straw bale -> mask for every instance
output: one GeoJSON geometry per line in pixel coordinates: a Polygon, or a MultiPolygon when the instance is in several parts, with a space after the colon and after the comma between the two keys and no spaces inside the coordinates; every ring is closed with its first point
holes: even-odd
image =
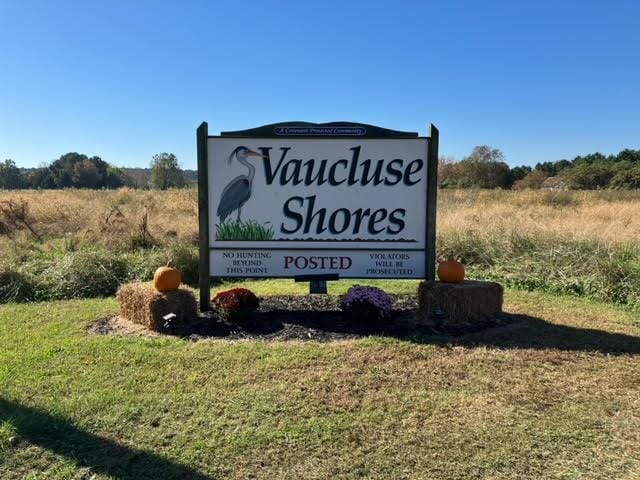
{"type": "Polygon", "coordinates": [[[120,316],[132,322],[143,325],[154,331],[164,331],[168,325],[165,316],[172,313],[177,316],[169,321],[171,326],[181,325],[197,317],[197,304],[193,290],[182,286],[178,290],[167,292],[158,292],[151,283],[130,283],[121,286],[117,292],[117,298],[120,308],[119,312],[120,316]]]}
{"type": "Polygon", "coordinates": [[[433,319],[438,316],[446,323],[463,323],[489,319],[501,315],[503,302],[503,287],[498,283],[492,282],[467,280],[459,284],[439,282],[421,282],[418,289],[419,305],[418,320],[424,323],[433,323],[433,319]]]}

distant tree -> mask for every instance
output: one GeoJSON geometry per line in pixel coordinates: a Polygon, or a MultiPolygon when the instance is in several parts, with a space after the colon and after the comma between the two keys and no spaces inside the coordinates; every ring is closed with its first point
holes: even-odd
{"type": "Polygon", "coordinates": [[[7,159],[3,162],[0,162],[0,189],[17,189],[26,187],[26,182],[19,168],[18,168],[13,160],[7,159]]]}
{"type": "Polygon", "coordinates": [[[55,180],[49,167],[45,166],[42,166],[37,168],[30,172],[28,176],[28,183],[31,188],[40,189],[51,189],[56,188],[55,180]]]}
{"type": "Polygon", "coordinates": [[[470,155],[465,158],[465,160],[469,161],[484,162],[482,163],[493,162],[504,162],[505,158],[503,153],[501,150],[492,147],[488,145],[480,145],[474,147],[470,155]]]}
{"type": "Polygon", "coordinates": [[[625,149],[625,150],[620,151],[616,157],[617,161],[623,162],[636,163],[640,163],[640,150],[625,149]]]}
{"type": "Polygon", "coordinates": [[[539,170],[545,172],[549,176],[555,176],[559,174],[563,170],[571,166],[571,162],[565,159],[564,159],[553,162],[548,161],[544,162],[535,164],[534,170],[539,170]]]}
{"type": "Polygon", "coordinates": [[[507,188],[521,189],[530,188],[540,188],[548,177],[551,184],[557,188],[590,189],[611,188],[621,189],[626,188],[635,188],[636,165],[640,165],[640,150],[626,149],[621,151],[616,155],[606,155],[598,152],[576,157],[570,161],[565,159],[537,163],[533,169],[526,166],[520,166],[509,169],[504,161],[504,156],[500,150],[486,145],[482,145],[474,148],[471,154],[458,163],[447,157],[440,158],[438,171],[439,177],[439,187],[444,188],[450,187],[507,188]]]}
{"type": "Polygon", "coordinates": [[[182,188],[185,184],[184,175],[179,165],[177,157],[173,154],[167,153],[161,153],[153,156],[151,164],[151,183],[154,188],[162,190],[170,188],[182,188]]]}
{"type": "Polygon", "coordinates": [[[105,187],[109,189],[115,189],[121,187],[125,184],[124,178],[125,178],[124,172],[120,168],[109,166],[107,170],[105,181],[105,187]]]}
{"type": "Polygon", "coordinates": [[[541,171],[545,173],[549,176],[552,176],[556,174],[554,166],[554,162],[547,161],[545,162],[537,163],[534,168],[534,170],[536,170],[541,171]]]}
{"type": "Polygon", "coordinates": [[[89,157],[87,155],[71,152],[63,155],[49,166],[50,173],[57,188],[92,188],[90,189],[105,188],[108,186],[108,172],[109,164],[97,156],[89,157]]]}
{"type": "Polygon", "coordinates": [[[507,188],[510,184],[510,168],[505,162],[504,154],[498,149],[485,145],[475,146],[471,154],[459,163],[460,173],[459,171],[460,178],[459,185],[463,187],[492,188],[507,188]]]}
{"type": "Polygon", "coordinates": [[[527,166],[517,166],[510,169],[509,178],[509,186],[512,186],[516,182],[521,180],[527,176],[532,171],[531,167],[527,166]]]}
{"type": "Polygon", "coordinates": [[[52,177],[56,187],[59,188],[69,188],[73,186],[74,164],[87,158],[86,155],[82,155],[74,152],[70,152],[61,156],[60,158],[52,162],[49,168],[52,177]]]}
{"type": "MultiPolygon", "coordinates": [[[[444,188],[450,187],[457,188],[509,188],[514,180],[510,167],[504,161],[504,154],[499,150],[486,145],[481,145],[474,148],[470,155],[458,162],[448,157],[440,157],[438,171],[439,179],[439,187],[444,188]]],[[[531,167],[518,167],[515,171],[516,179],[520,174],[531,167]]]]}
{"type": "Polygon", "coordinates": [[[574,166],[582,164],[587,164],[602,163],[608,160],[615,161],[615,156],[610,156],[608,157],[598,152],[597,152],[583,156],[579,156],[575,157],[571,163],[574,166]]]}
{"type": "Polygon", "coordinates": [[[554,176],[557,175],[563,170],[570,167],[571,166],[571,162],[570,161],[565,159],[562,159],[555,162],[554,163],[554,167],[555,171],[554,176]]]}
{"type": "Polygon", "coordinates": [[[589,190],[606,188],[616,173],[616,170],[612,162],[606,161],[590,162],[585,161],[575,164],[561,173],[570,189],[584,189],[589,190]]]}
{"type": "Polygon", "coordinates": [[[444,156],[439,158],[438,171],[438,183],[440,188],[449,188],[458,186],[460,168],[459,167],[459,162],[456,162],[454,158],[444,156]]]}
{"type": "Polygon", "coordinates": [[[621,169],[614,175],[610,182],[609,186],[614,189],[631,189],[636,190],[640,189],[640,162],[639,164],[627,169],[621,169]]]}
{"type": "Polygon", "coordinates": [[[512,188],[516,190],[529,189],[537,189],[541,188],[544,182],[549,176],[544,170],[534,169],[523,178],[515,182],[514,183],[512,188]]]}
{"type": "Polygon", "coordinates": [[[126,186],[133,188],[150,188],[150,176],[151,170],[142,168],[133,168],[121,168],[123,184],[126,186]]]}
{"type": "Polygon", "coordinates": [[[106,166],[103,171],[95,162],[87,158],[78,162],[73,165],[73,169],[71,177],[72,186],[79,188],[97,189],[105,186],[106,166]]]}

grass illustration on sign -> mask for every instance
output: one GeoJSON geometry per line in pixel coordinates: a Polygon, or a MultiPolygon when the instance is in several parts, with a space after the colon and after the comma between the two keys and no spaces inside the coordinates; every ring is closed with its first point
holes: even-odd
{"type": "Polygon", "coordinates": [[[241,209],[251,196],[253,181],[255,174],[255,167],[248,161],[248,157],[259,157],[263,155],[244,146],[238,146],[229,156],[228,163],[231,164],[234,159],[246,167],[249,172],[245,175],[239,175],[229,182],[223,190],[217,209],[217,214],[221,222],[216,225],[216,239],[223,241],[260,241],[273,239],[273,228],[266,224],[262,225],[254,220],[241,220],[241,209]],[[237,212],[237,219],[234,221],[224,222],[233,212],[237,212]]]}
{"type": "Polygon", "coordinates": [[[223,241],[227,241],[231,240],[238,241],[264,241],[273,240],[274,232],[272,227],[266,224],[262,225],[253,220],[244,221],[238,220],[223,223],[216,225],[216,240],[223,241]]]}

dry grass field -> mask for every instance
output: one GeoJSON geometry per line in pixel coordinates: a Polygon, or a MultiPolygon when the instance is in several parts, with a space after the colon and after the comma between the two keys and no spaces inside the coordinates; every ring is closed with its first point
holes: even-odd
{"type": "Polygon", "coordinates": [[[557,237],[569,240],[600,241],[607,244],[640,243],[640,191],[545,191],[533,190],[527,191],[479,190],[445,190],[440,192],[438,227],[441,234],[446,236],[455,232],[475,231],[487,237],[499,237],[516,233],[533,237],[557,237]]]}
{"type": "MultiPolygon", "coordinates": [[[[27,202],[34,229],[41,235],[50,240],[65,239],[78,245],[99,243],[114,248],[126,248],[136,246],[127,242],[140,236],[145,214],[148,220],[148,232],[156,242],[161,243],[170,238],[181,238],[197,243],[197,192],[192,189],[177,189],[164,192],[123,188],[118,190],[42,190],[0,191],[0,201],[27,202]]],[[[20,241],[34,241],[33,237],[28,230],[22,230],[18,237],[20,241]]]]}
{"type": "MultiPolygon", "coordinates": [[[[636,306],[640,305],[640,192],[620,191],[504,191],[444,190],[439,192],[438,235],[438,253],[441,258],[452,256],[465,262],[472,277],[498,280],[517,288],[565,293],[636,306]]],[[[194,283],[197,273],[197,202],[195,190],[171,190],[165,192],[121,189],[114,191],[71,190],[0,192],[0,205],[26,206],[28,226],[18,221],[14,227],[0,229],[0,248],[5,254],[0,260],[0,278],[4,278],[5,288],[0,284],[0,301],[112,295],[118,282],[129,280],[147,280],[153,268],[172,259],[183,271],[188,281],[194,283]],[[76,279],[78,272],[99,269],[104,265],[114,273],[103,278],[76,279]]]]}
{"type": "MultiPolygon", "coordinates": [[[[640,191],[514,191],[492,190],[440,190],[439,195],[438,226],[441,236],[473,230],[489,237],[507,235],[513,232],[535,236],[555,236],[573,240],[597,240],[610,243],[640,242],[640,191]]],[[[79,241],[119,242],[129,235],[136,235],[146,213],[150,232],[158,241],[176,237],[195,242],[197,238],[197,194],[194,189],[161,191],[123,189],[102,191],[86,190],[0,191],[0,201],[12,200],[28,202],[35,229],[48,238],[63,238],[67,236],[77,236],[79,241]]]]}

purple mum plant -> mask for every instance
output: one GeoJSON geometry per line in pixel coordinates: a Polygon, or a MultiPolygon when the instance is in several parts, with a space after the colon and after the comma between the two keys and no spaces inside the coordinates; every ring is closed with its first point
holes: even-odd
{"type": "Polygon", "coordinates": [[[340,301],[341,311],[355,319],[376,322],[382,321],[388,318],[391,314],[393,303],[393,298],[381,289],[374,287],[356,285],[350,288],[340,301]]]}

